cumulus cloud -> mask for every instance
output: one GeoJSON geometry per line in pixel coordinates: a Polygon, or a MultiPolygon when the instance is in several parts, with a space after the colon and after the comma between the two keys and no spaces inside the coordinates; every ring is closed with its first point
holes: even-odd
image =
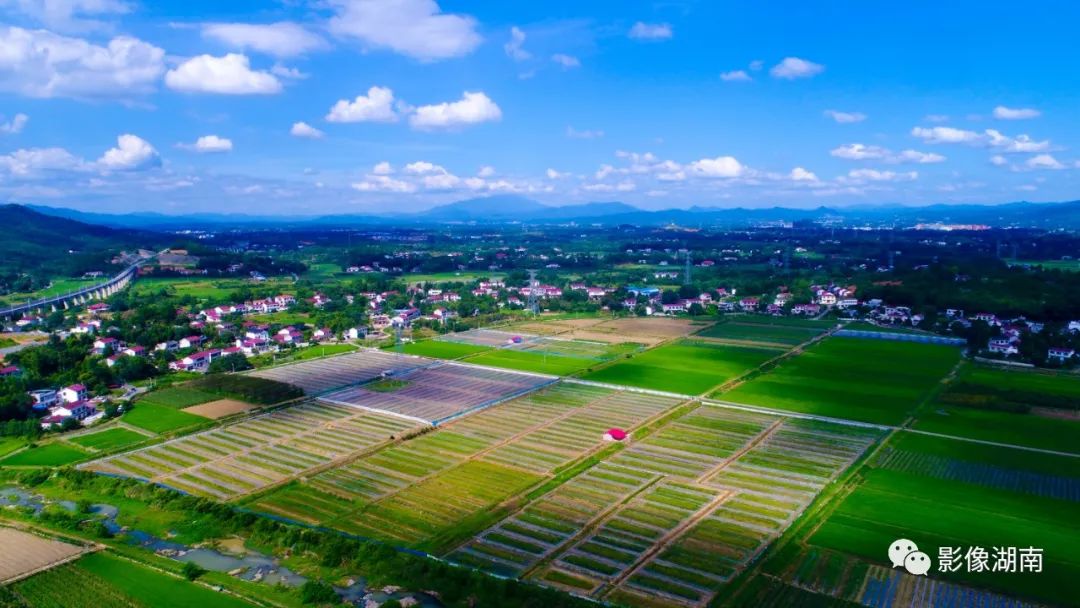
{"type": "Polygon", "coordinates": [[[484,166],[480,167],[477,173],[478,176],[484,178],[495,176],[496,172],[495,168],[489,165],[484,166]]]}
{"type": "Polygon", "coordinates": [[[1050,149],[1050,144],[1049,140],[1037,141],[1025,134],[1018,135],[1014,138],[1004,135],[998,131],[993,129],[986,129],[985,134],[990,146],[997,148],[1005,152],[1014,153],[1033,153],[1046,151],[1050,149]]]}
{"type": "Polygon", "coordinates": [[[904,173],[899,173],[891,171],[885,171],[874,169],[859,169],[849,171],[847,177],[852,180],[859,181],[887,182],[898,181],[909,181],[914,180],[918,177],[918,173],[913,171],[904,173]]]}
{"type": "Polygon", "coordinates": [[[403,193],[410,193],[414,192],[418,189],[414,184],[384,175],[367,175],[363,181],[352,183],[351,187],[356,190],[363,192],[380,192],[403,193]]]}
{"type": "Polygon", "coordinates": [[[1036,118],[1040,116],[1041,112],[1035,109],[1027,108],[1011,108],[999,105],[994,108],[993,113],[994,118],[1002,120],[1019,120],[1036,118]]]}
{"type": "Polygon", "coordinates": [[[594,192],[630,192],[636,190],[636,184],[630,180],[625,180],[615,184],[600,183],[584,185],[582,188],[587,191],[594,192]]]}
{"type": "Polygon", "coordinates": [[[408,173],[417,175],[436,174],[445,174],[449,172],[442,166],[425,161],[416,161],[405,166],[405,171],[408,173]]]}
{"type": "Polygon", "coordinates": [[[744,173],[745,167],[735,158],[731,156],[722,156],[710,159],[702,159],[692,162],[690,165],[691,170],[697,174],[705,177],[716,178],[729,178],[738,177],[744,173]]]}
{"type": "Polygon", "coordinates": [[[937,163],[945,161],[945,157],[939,154],[923,152],[911,149],[907,149],[888,159],[894,162],[906,162],[922,164],[937,163]]]}
{"type": "Polygon", "coordinates": [[[824,114],[838,123],[842,124],[846,124],[862,122],[867,118],[865,114],[858,112],[845,112],[834,110],[826,110],[824,114]]]}
{"type": "Polygon", "coordinates": [[[577,130],[571,126],[567,126],[566,131],[566,137],[573,139],[594,139],[604,137],[604,131],[600,130],[592,130],[588,129],[582,130],[577,130]]]}
{"type": "Polygon", "coordinates": [[[1004,166],[1008,164],[1007,158],[999,154],[998,155],[994,155],[990,157],[990,163],[996,166],[1004,166]]]}
{"type": "Polygon", "coordinates": [[[325,117],[326,121],[347,123],[362,122],[394,122],[398,120],[398,115],[394,107],[394,95],[392,90],[386,87],[372,86],[368,91],[366,96],[360,94],[352,101],[340,100],[333,106],[325,117]]]}
{"type": "Polygon", "coordinates": [[[468,55],[479,45],[482,39],[476,31],[477,23],[472,16],[443,13],[435,0],[328,0],[336,14],[329,21],[329,29],[335,36],[358,40],[368,48],[385,49],[423,61],[433,61],[468,55]]]}
{"type": "Polygon", "coordinates": [[[752,81],[752,77],[744,70],[732,70],[720,74],[720,80],[727,82],[743,82],[752,81]]]}
{"type": "Polygon", "coordinates": [[[911,133],[914,136],[923,140],[927,143],[939,144],[942,143],[976,143],[980,141],[981,137],[977,132],[950,127],[940,126],[927,128],[925,127],[914,127],[911,133]]]}
{"type": "Polygon", "coordinates": [[[546,171],[546,175],[548,179],[556,180],[557,179],[562,179],[570,176],[570,174],[565,172],[560,172],[552,168],[548,168],[546,171]]]}
{"type": "Polygon", "coordinates": [[[220,137],[216,135],[206,135],[198,138],[194,143],[188,144],[178,144],[178,148],[201,153],[210,153],[231,151],[233,147],[233,142],[229,139],[220,137]]]}
{"type": "Polygon", "coordinates": [[[526,37],[525,32],[516,26],[511,27],[511,39],[504,46],[504,50],[507,55],[516,61],[523,61],[529,59],[532,55],[527,51],[523,47],[526,37]]]}
{"type": "Polygon", "coordinates": [[[128,2],[121,0],[0,0],[0,7],[22,14],[51,28],[67,31],[80,31],[106,28],[108,24],[94,17],[122,15],[132,10],[128,2]]]}
{"type": "Polygon", "coordinates": [[[829,152],[832,156],[848,160],[880,160],[890,163],[913,163],[924,164],[942,162],[947,159],[940,154],[928,153],[910,149],[897,153],[883,147],[859,143],[843,144],[829,152]]]}
{"type": "Polygon", "coordinates": [[[235,48],[255,51],[281,58],[303,55],[309,52],[328,48],[326,41],[295,22],[283,21],[268,24],[228,23],[207,23],[202,26],[202,37],[213,39],[235,48]]]}
{"type": "Polygon", "coordinates": [[[552,55],[551,60],[566,69],[580,67],[581,64],[578,58],[568,55],[559,53],[552,55]]]}
{"type": "Polygon", "coordinates": [[[821,73],[825,68],[824,66],[807,60],[795,57],[786,57],[779,63],[774,66],[770,69],[770,74],[775,78],[793,80],[791,79],[809,78],[821,73]]]}
{"type": "Polygon", "coordinates": [[[76,170],[85,167],[86,163],[63,148],[52,147],[50,148],[42,148],[20,149],[5,155],[0,156],[0,170],[11,175],[19,177],[30,177],[40,173],[53,171],[76,170]]]}
{"type": "Polygon", "coordinates": [[[1046,151],[1050,149],[1050,140],[1037,141],[1025,134],[1018,135],[1014,138],[1003,134],[995,129],[987,129],[982,133],[949,127],[916,127],[911,131],[912,135],[932,144],[964,144],[989,147],[1008,153],[1033,153],[1046,151]]]}
{"type": "Polygon", "coordinates": [[[1050,154],[1040,154],[1028,159],[1025,163],[1025,167],[1031,169],[1050,169],[1055,170],[1060,169],[1064,169],[1066,165],[1064,165],[1050,154]]]}
{"type": "Polygon", "coordinates": [[[393,173],[393,169],[391,164],[387,161],[382,161],[373,166],[372,173],[376,175],[389,175],[393,173]]]}
{"type": "Polygon", "coordinates": [[[796,167],[790,172],[789,177],[792,181],[801,182],[815,182],[819,181],[818,177],[812,172],[800,167],[796,167]]]}
{"type": "Polygon", "coordinates": [[[122,171],[143,169],[160,165],[160,157],[152,145],[138,136],[130,134],[122,134],[117,139],[117,146],[106,151],[97,162],[98,166],[105,170],[122,171]]]}
{"type": "Polygon", "coordinates": [[[670,25],[666,23],[647,23],[638,21],[629,29],[628,36],[633,39],[648,41],[666,40],[672,38],[673,31],[670,25]]]}
{"type": "Polygon", "coordinates": [[[303,121],[299,121],[294,123],[290,129],[290,134],[296,137],[315,139],[323,138],[324,134],[321,130],[315,128],[303,121]]]}
{"type": "Polygon", "coordinates": [[[64,36],[44,30],[29,30],[8,26],[0,26],[0,91],[38,98],[66,97],[71,98],[119,98],[152,92],[165,68],[163,50],[133,37],[119,36],[112,39],[104,46],[93,44],[82,39],[64,36]]]}
{"type": "Polygon", "coordinates": [[[308,78],[308,74],[304,73],[298,69],[284,65],[280,63],[275,63],[270,70],[271,74],[284,78],[294,80],[300,80],[308,78]]]}
{"type": "Polygon", "coordinates": [[[414,128],[423,130],[458,127],[492,121],[501,121],[502,114],[498,105],[482,92],[473,92],[465,91],[461,100],[417,107],[410,117],[410,123],[414,128]]]}
{"type": "Polygon", "coordinates": [[[18,113],[13,116],[11,120],[0,123],[0,133],[9,134],[17,134],[22,131],[29,120],[28,114],[18,113]]]}
{"type": "Polygon", "coordinates": [[[220,57],[205,54],[190,58],[166,73],[165,82],[168,87],[182,92],[239,95],[262,94],[275,94],[282,90],[281,82],[268,71],[251,70],[249,58],[242,54],[230,53],[220,57]]]}

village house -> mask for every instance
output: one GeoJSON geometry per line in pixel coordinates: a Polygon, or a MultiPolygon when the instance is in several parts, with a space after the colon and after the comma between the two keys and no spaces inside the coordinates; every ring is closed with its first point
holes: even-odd
{"type": "Polygon", "coordinates": [[[119,347],[120,343],[116,338],[110,337],[103,337],[95,340],[93,344],[93,352],[98,355],[102,355],[109,351],[114,351],[119,347]]]}
{"type": "Polygon", "coordinates": [[[61,389],[59,395],[61,400],[66,403],[72,403],[84,401],[88,398],[88,390],[83,384],[74,384],[61,389]]]}
{"type": "Polygon", "coordinates": [[[1016,341],[1006,338],[996,338],[990,340],[988,344],[988,350],[992,353],[1002,354],[1008,356],[1018,354],[1019,352],[1016,341]]]}
{"type": "Polygon", "coordinates": [[[746,311],[751,311],[756,310],[759,304],[759,299],[756,297],[745,297],[739,300],[739,307],[746,311]]]}
{"type": "Polygon", "coordinates": [[[1064,363],[1076,356],[1075,350],[1071,348],[1052,347],[1048,349],[1047,357],[1060,363],[1064,363]]]}
{"type": "Polygon", "coordinates": [[[192,348],[198,348],[206,339],[200,335],[191,335],[180,340],[178,344],[181,349],[192,348]]]}

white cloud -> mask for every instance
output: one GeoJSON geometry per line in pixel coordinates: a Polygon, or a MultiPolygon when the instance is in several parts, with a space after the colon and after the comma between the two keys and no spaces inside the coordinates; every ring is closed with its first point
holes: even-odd
{"type": "Polygon", "coordinates": [[[229,53],[221,57],[217,57],[205,54],[190,58],[166,73],[165,82],[168,87],[183,92],[238,95],[259,94],[274,94],[282,91],[282,85],[276,77],[268,72],[251,70],[249,59],[243,54],[229,53]]]}
{"type": "Polygon", "coordinates": [[[789,174],[790,179],[797,182],[815,182],[819,181],[818,177],[812,172],[800,167],[795,167],[789,174]]]}
{"type": "Polygon", "coordinates": [[[282,58],[298,56],[313,51],[329,48],[325,40],[298,24],[286,21],[267,24],[228,23],[207,23],[202,26],[202,37],[214,39],[234,48],[247,49],[282,58]]]}
{"type": "Polygon", "coordinates": [[[630,192],[636,190],[636,185],[633,181],[625,180],[615,184],[608,184],[604,183],[596,184],[589,184],[582,187],[584,190],[592,192],[630,192]]]}
{"type": "Polygon", "coordinates": [[[178,144],[178,147],[183,149],[201,153],[227,152],[232,150],[233,144],[230,139],[220,137],[216,135],[200,136],[193,144],[178,144]]]}
{"type": "Polygon", "coordinates": [[[732,70],[720,74],[720,80],[727,82],[745,82],[754,80],[745,70],[732,70]]]}
{"type": "Polygon", "coordinates": [[[393,91],[385,87],[373,86],[367,91],[367,96],[359,95],[351,102],[347,100],[339,100],[330,110],[325,119],[331,122],[353,123],[358,122],[394,122],[398,120],[398,115],[394,107],[394,98],[393,91]]]}
{"type": "Polygon", "coordinates": [[[581,64],[578,58],[568,55],[559,53],[552,55],[551,60],[566,69],[580,67],[581,64]]]}
{"type": "Polygon", "coordinates": [[[372,173],[376,175],[389,175],[393,173],[393,169],[390,163],[386,161],[382,161],[373,166],[372,173]]]}
{"type": "Polygon", "coordinates": [[[927,143],[978,143],[981,138],[980,134],[973,131],[964,130],[951,127],[938,126],[929,128],[921,127],[915,127],[910,134],[923,140],[927,143]]]}
{"type": "Polygon", "coordinates": [[[865,114],[858,112],[845,112],[833,110],[827,110],[823,113],[828,117],[832,118],[836,122],[842,124],[846,124],[862,122],[867,118],[865,114]]]}
{"type": "Polygon", "coordinates": [[[546,171],[547,178],[554,180],[569,177],[570,173],[560,172],[549,167],[546,171]]]}
{"type": "MultiPolygon", "coordinates": [[[[449,190],[457,188],[461,184],[462,180],[458,177],[447,172],[425,175],[421,179],[424,189],[435,190],[449,190]]],[[[483,180],[478,181],[483,183],[483,180]]],[[[476,184],[475,180],[473,183],[476,184]]]]}
{"type": "Polygon", "coordinates": [[[999,154],[990,157],[990,163],[996,166],[1004,166],[1008,164],[1007,158],[999,154]]]}
{"type": "Polygon", "coordinates": [[[891,171],[884,171],[873,169],[859,169],[849,171],[848,178],[858,181],[909,181],[918,178],[918,173],[913,171],[904,173],[899,173],[891,171]]]}
{"type": "Polygon", "coordinates": [[[494,176],[496,172],[495,168],[489,165],[485,165],[480,168],[477,173],[478,176],[484,178],[494,176]]]}
{"type": "Polygon", "coordinates": [[[1035,109],[1027,108],[1011,108],[999,105],[994,108],[993,112],[993,116],[998,119],[1005,120],[1018,120],[1035,118],[1040,116],[1041,112],[1035,109]]]}
{"type": "Polygon", "coordinates": [[[30,117],[23,113],[18,113],[9,121],[0,123],[0,133],[11,134],[16,134],[20,133],[28,122],[30,117]]]}
{"type": "Polygon", "coordinates": [[[937,123],[945,122],[949,120],[949,118],[947,115],[937,114],[930,114],[926,116],[925,115],[924,120],[928,122],[937,123]]]}
{"type": "Polygon", "coordinates": [[[795,57],[786,57],[779,63],[770,69],[770,73],[774,78],[787,79],[795,79],[812,77],[824,71],[824,66],[807,60],[795,57]]]}
{"type": "Polygon", "coordinates": [[[55,171],[74,170],[85,168],[85,162],[73,155],[63,148],[52,147],[54,148],[36,148],[16,150],[6,155],[0,156],[0,169],[14,176],[27,177],[43,172],[55,171]]]}
{"type": "Polygon", "coordinates": [[[357,39],[370,48],[385,49],[423,61],[433,61],[467,55],[479,45],[482,39],[476,31],[477,23],[472,16],[442,13],[438,4],[433,0],[328,0],[337,13],[329,22],[329,31],[340,37],[357,39]]]}
{"type": "Polygon", "coordinates": [[[594,139],[604,137],[604,131],[600,130],[575,130],[572,126],[568,126],[566,130],[566,137],[573,139],[594,139]]]}
{"type": "Polygon", "coordinates": [[[301,121],[293,124],[290,130],[290,134],[297,137],[316,139],[322,138],[325,134],[320,130],[313,127],[305,122],[301,121]]]}
{"type": "Polygon", "coordinates": [[[112,170],[121,171],[142,169],[160,165],[160,157],[151,144],[139,137],[131,134],[122,134],[117,139],[117,146],[106,151],[97,162],[98,166],[105,170],[112,170]]]}
{"type": "Polygon", "coordinates": [[[367,175],[364,181],[352,183],[351,187],[356,190],[363,192],[380,192],[403,193],[411,193],[416,191],[417,187],[413,184],[383,175],[367,175]]]}
{"type": "Polygon", "coordinates": [[[1055,170],[1065,168],[1065,166],[1051,155],[1049,154],[1040,154],[1028,159],[1025,163],[1025,167],[1032,169],[1051,169],[1055,170]]]}
{"type": "Polygon", "coordinates": [[[55,29],[73,31],[100,29],[107,27],[106,23],[90,17],[127,14],[131,8],[128,2],[120,0],[0,0],[0,7],[10,9],[55,29]]]}
{"type": "Polygon", "coordinates": [[[529,59],[532,55],[528,51],[524,50],[523,46],[526,39],[526,33],[516,26],[511,27],[511,40],[504,45],[504,50],[507,55],[516,61],[523,61],[529,59]]]}
{"type": "Polygon", "coordinates": [[[0,26],[0,90],[29,97],[114,98],[152,92],[164,69],[164,50],[132,37],[121,36],[111,39],[106,46],[95,45],[81,39],[63,36],[44,30],[28,30],[16,27],[0,26]]]}
{"type": "Polygon", "coordinates": [[[405,166],[405,171],[408,173],[417,175],[436,174],[448,174],[447,170],[443,167],[426,161],[416,161],[405,166]]]}
{"type": "Polygon", "coordinates": [[[883,159],[890,155],[890,151],[879,146],[867,145],[860,143],[843,144],[829,152],[832,156],[849,160],[860,160],[883,159]]]}
{"type": "Polygon", "coordinates": [[[892,162],[927,164],[943,162],[947,159],[940,154],[923,152],[911,149],[907,149],[902,151],[897,155],[888,159],[892,162]]]}
{"type": "Polygon", "coordinates": [[[690,164],[690,168],[696,173],[706,177],[725,178],[731,178],[740,176],[744,173],[745,168],[738,160],[731,156],[723,156],[710,159],[703,159],[695,161],[690,164]]]}
{"type": "Polygon", "coordinates": [[[764,61],[760,60],[752,60],[749,65],[750,70],[755,71],[760,71],[764,66],[764,61]]]}
{"type": "Polygon", "coordinates": [[[647,23],[638,21],[629,29],[628,36],[633,39],[654,41],[657,40],[664,40],[672,38],[673,34],[671,26],[666,23],[647,23]]]}
{"type": "Polygon", "coordinates": [[[1009,137],[1002,134],[998,131],[993,129],[986,129],[985,134],[988,139],[990,146],[1001,149],[1002,151],[1012,153],[1030,153],[1046,151],[1050,149],[1050,140],[1036,141],[1026,134],[1019,135],[1014,138],[1009,137]]]}
{"type": "Polygon", "coordinates": [[[501,120],[502,114],[499,106],[482,92],[473,92],[465,91],[461,100],[417,107],[410,117],[410,124],[417,129],[427,129],[452,128],[485,122],[501,120]]]}
{"type": "Polygon", "coordinates": [[[276,63],[271,67],[270,72],[275,75],[284,78],[294,80],[299,80],[306,79],[309,75],[299,70],[299,69],[287,66],[280,63],[276,63]]]}

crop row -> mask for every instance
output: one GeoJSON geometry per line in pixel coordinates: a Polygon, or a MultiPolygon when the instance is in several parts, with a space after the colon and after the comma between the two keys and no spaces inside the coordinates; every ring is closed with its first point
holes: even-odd
{"type": "Polygon", "coordinates": [[[387,371],[398,373],[430,364],[431,360],[380,351],[366,349],[343,355],[314,360],[310,360],[253,371],[251,375],[287,383],[301,388],[310,396],[338,388],[363,382],[377,377],[387,371]]]}

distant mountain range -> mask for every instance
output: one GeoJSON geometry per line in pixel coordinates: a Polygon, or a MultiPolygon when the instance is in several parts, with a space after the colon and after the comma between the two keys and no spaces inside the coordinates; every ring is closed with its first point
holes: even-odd
{"type": "Polygon", "coordinates": [[[739,227],[772,222],[831,219],[850,225],[870,224],[906,226],[921,223],[983,224],[1000,227],[1080,228],[1080,201],[1049,203],[1020,202],[998,205],[935,205],[920,207],[890,206],[800,209],[777,207],[756,209],[699,207],[684,209],[644,210],[622,202],[598,202],[561,206],[545,205],[529,198],[513,195],[501,195],[457,201],[414,214],[384,215],[262,216],[254,215],[198,214],[179,216],[151,213],[114,214],[92,213],[63,208],[30,206],[33,210],[53,216],[112,227],[158,230],[276,227],[298,227],[415,226],[455,223],[500,224],[514,222],[534,224],[577,223],[614,225],[623,224],[739,227]]]}

